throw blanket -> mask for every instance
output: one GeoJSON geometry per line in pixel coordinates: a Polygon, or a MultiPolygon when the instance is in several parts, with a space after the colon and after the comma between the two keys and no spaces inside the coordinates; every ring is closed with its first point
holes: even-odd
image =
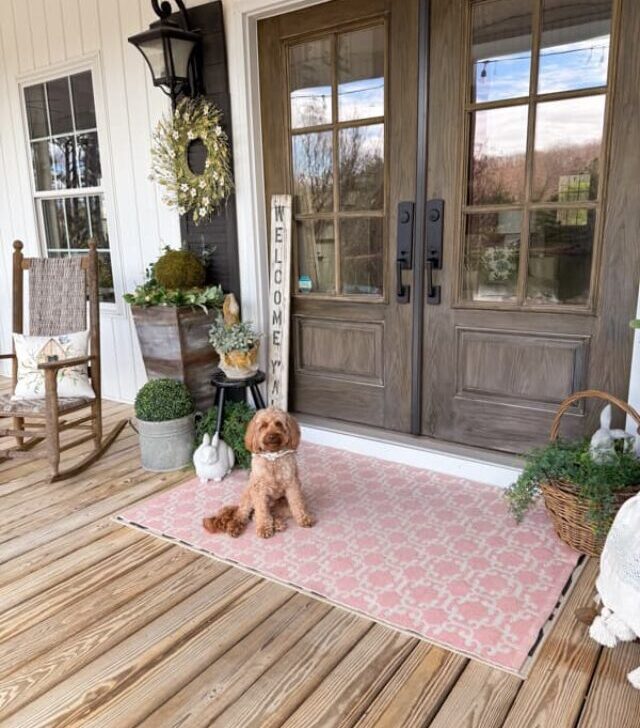
{"type": "MultiPolygon", "coordinates": [[[[613,647],[620,641],[630,641],[640,636],[640,493],[626,502],[617,514],[607,539],[601,558],[601,569],[596,585],[602,605],[601,613],[594,621],[590,630],[591,637],[604,646],[613,647]]],[[[640,666],[628,674],[629,681],[640,690],[640,666]]]]}

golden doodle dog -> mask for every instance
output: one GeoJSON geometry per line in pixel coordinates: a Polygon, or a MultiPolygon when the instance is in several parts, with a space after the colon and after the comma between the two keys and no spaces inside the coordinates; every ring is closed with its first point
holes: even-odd
{"type": "Polygon", "coordinates": [[[245,445],[252,454],[252,466],[248,485],[237,506],[225,506],[215,516],[203,519],[204,528],[211,533],[226,533],[236,538],[244,531],[253,513],[255,513],[256,532],[259,537],[267,538],[286,528],[286,520],[289,510],[298,526],[311,527],[314,522],[306,507],[301,489],[296,459],[296,453],[300,440],[300,428],[295,419],[284,411],[270,407],[258,411],[249,424],[245,436],[245,445]]]}

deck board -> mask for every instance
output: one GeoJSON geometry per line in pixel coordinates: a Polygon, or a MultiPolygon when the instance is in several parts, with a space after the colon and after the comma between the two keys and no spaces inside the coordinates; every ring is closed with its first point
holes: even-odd
{"type": "MultiPolygon", "coordinates": [[[[640,694],[626,683],[625,673],[640,664],[640,644],[631,644],[612,651],[599,649],[573,617],[573,608],[590,603],[597,563],[589,563],[526,681],[378,625],[358,616],[113,522],[110,518],[128,506],[180,483],[186,473],[152,474],[140,469],[135,434],[127,428],[109,452],[89,470],[62,483],[46,484],[43,459],[0,463],[0,725],[5,726],[169,726],[274,727],[444,728],[563,728],[588,728],[637,726],[640,694]]],[[[113,421],[129,414],[128,406],[106,402],[106,420],[113,421]]],[[[8,382],[0,379],[0,392],[8,382]]]]}

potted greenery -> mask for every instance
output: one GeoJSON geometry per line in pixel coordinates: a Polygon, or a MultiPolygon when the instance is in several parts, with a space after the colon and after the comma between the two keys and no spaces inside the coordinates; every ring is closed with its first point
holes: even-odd
{"type": "Polygon", "coordinates": [[[149,381],[138,392],[135,401],[135,417],[132,423],[139,436],[142,466],[146,470],[157,472],[173,471],[190,464],[193,451],[195,428],[195,410],[193,398],[185,384],[173,379],[162,378],[149,381]]]}
{"type": "Polygon", "coordinates": [[[145,282],[137,287],[133,293],[125,294],[124,299],[130,304],[147,375],[150,379],[169,376],[185,383],[193,395],[197,408],[205,411],[213,402],[214,393],[209,380],[217,365],[217,358],[208,343],[208,331],[223,303],[224,296],[220,286],[204,287],[205,273],[202,263],[190,251],[166,249],[162,256],[148,268],[145,282]]]}
{"type": "MultiPolygon", "coordinates": [[[[251,464],[251,454],[245,446],[244,437],[249,423],[255,414],[255,410],[244,401],[235,402],[227,401],[224,408],[224,419],[222,424],[221,433],[223,440],[234,450],[235,462],[236,466],[243,469],[249,469],[251,464]]],[[[216,430],[217,422],[217,407],[213,406],[205,413],[196,415],[196,444],[201,443],[204,435],[214,436],[216,430]]]]}
{"type": "MultiPolygon", "coordinates": [[[[511,510],[517,521],[521,520],[539,495],[543,495],[545,504],[559,537],[576,550],[594,556],[599,555],[614,517],[625,501],[640,491],[640,461],[634,452],[629,449],[630,438],[615,440],[610,436],[606,453],[594,456],[593,440],[566,441],[558,438],[560,419],[572,404],[585,397],[595,397],[611,402],[622,409],[638,422],[638,414],[627,404],[610,395],[594,390],[575,393],[563,401],[553,422],[549,444],[528,453],[522,474],[505,493],[511,510]]],[[[612,435],[611,430],[598,430],[606,437],[612,435]]]]}
{"type": "Polygon", "coordinates": [[[245,379],[255,374],[258,369],[258,353],[260,336],[250,323],[239,321],[227,322],[222,316],[218,316],[210,329],[209,338],[211,344],[219,356],[219,365],[226,376],[232,379],[245,379]]]}

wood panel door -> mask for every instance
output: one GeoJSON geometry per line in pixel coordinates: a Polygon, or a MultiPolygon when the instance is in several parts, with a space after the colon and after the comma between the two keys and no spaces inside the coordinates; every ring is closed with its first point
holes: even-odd
{"type": "MultiPolygon", "coordinates": [[[[431,0],[430,94],[428,196],[445,200],[443,266],[433,274],[441,289],[441,305],[425,305],[422,432],[436,437],[517,453],[545,440],[557,404],[575,389],[600,388],[627,397],[632,341],[629,321],[635,309],[640,271],[640,166],[637,159],[640,146],[640,50],[640,5],[634,0],[431,0]]],[[[596,428],[596,412],[580,402],[566,418],[565,433],[574,437],[596,428]]]]}
{"type": "Polygon", "coordinates": [[[337,0],[261,21],[258,27],[263,147],[267,205],[272,194],[291,193],[294,201],[294,266],[292,282],[292,358],[291,405],[296,411],[369,424],[402,431],[410,428],[411,396],[411,306],[396,301],[396,234],[398,202],[414,199],[416,171],[417,0],[337,0]]]}

